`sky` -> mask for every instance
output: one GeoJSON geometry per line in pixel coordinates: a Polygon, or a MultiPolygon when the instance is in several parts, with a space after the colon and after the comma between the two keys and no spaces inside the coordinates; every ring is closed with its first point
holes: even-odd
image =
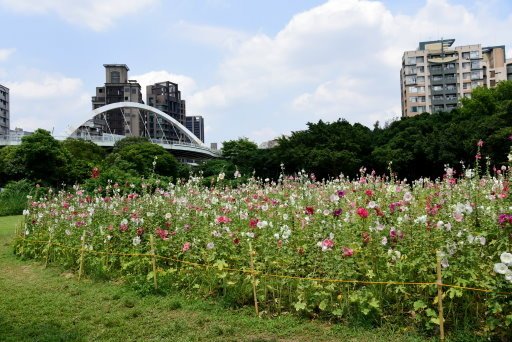
{"type": "Polygon", "coordinates": [[[506,45],[507,59],[512,57],[512,1],[504,0],[260,0],[0,0],[0,84],[10,88],[11,130],[18,126],[29,132],[42,127],[59,136],[90,118],[95,88],[105,83],[104,64],[126,64],[130,69],[128,78],[137,80],[144,90],[146,85],[169,80],[178,84],[187,105],[187,115],[203,115],[205,122],[205,143],[221,142],[245,137],[258,143],[307,128],[307,122],[346,120],[372,127],[377,120],[381,125],[400,116],[400,69],[403,52],[416,49],[420,41],[455,38],[455,45],[481,44],[485,46],[506,45]]]}

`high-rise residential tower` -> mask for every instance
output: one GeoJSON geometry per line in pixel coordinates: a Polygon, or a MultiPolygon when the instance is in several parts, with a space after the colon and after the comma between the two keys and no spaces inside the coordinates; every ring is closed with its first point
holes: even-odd
{"type": "MultiPolygon", "coordinates": [[[[167,114],[184,126],[186,125],[186,101],[181,99],[181,91],[179,91],[178,84],[168,81],[153,84],[146,87],[146,94],[147,104],[158,109],[167,114]]],[[[176,130],[174,128],[172,124],[164,120],[160,120],[154,115],[150,114],[148,120],[149,123],[148,128],[151,135],[157,137],[164,137],[167,139],[180,141],[183,140],[183,134],[176,130]]]]}
{"type": "Polygon", "coordinates": [[[186,119],[186,128],[190,131],[198,138],[203,142],[204,142],[204,120],[202,116],[187,116],[186,119]]]}
{"type": "Polygon", "coordinates": [[[479,44],[453,47],[454,39],[440,39],[442,40],[420,42],[416,50],[404,52],[402,59],[402,67],[400,72],[402,116],[407,117],[427,112],[431,113],[443,111],[449,111],[456,108],[461,98],[470,97],[473,89],[479,86],[494,87],[499,81],[512,79],[512,60],[506,60],[505,51],[505,46],[483,47],[479,44]]]}
{"type": "Polygon", "coordinates": [[[9,90],[7,87],[0,85],[0,135],[8,135],[10,131],[10,122],[9,101],[9,90]]]}

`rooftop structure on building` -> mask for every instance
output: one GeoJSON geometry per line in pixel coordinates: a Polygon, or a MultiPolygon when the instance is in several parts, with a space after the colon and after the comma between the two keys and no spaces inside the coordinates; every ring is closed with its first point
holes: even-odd
{"type": "Polygon", "coordinates": [[[404,52],[402,59],[402,67],[400,72],[402,116],[409,117],[426,112],[430,113],[451,111],[458,106],[460,99],[470,97],[473,89],[477,87],[495,87],[498,82],[512,78],[512,59],[506,60],[505,46],[497,46],[483,47],[479,44],[452,47],[455,41],[454,39],[442,39],[440,40],[420,42],[416,50],[404,52]]]}
{"type": "Polygon", "coordinates": [[[9,135],[10,127],[10,112],[9,107],[10,103],[9,96],[9,89],[1,84],[0,86],[0,135],[9,135]]]}

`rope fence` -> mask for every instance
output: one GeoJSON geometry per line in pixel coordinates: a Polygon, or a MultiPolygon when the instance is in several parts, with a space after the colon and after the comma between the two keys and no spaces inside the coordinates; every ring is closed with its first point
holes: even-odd
{"type": "MultiPolygon", "coordinates": [[[[444,327],[443,306],[442,302],[443,296],[443,288],[453,288],[468,291],[497,294],[498,295],[511,296],[512,292],[502,292],[491,289],[479,288],[442,283],[442,270],[440,260],[437,254],[436,265],[437,282],[415,282],[393,281],[371,281],[351,279],[339,279],[315,277],[308,277],[268,273],[256,270],[254,267],[254,257],[256,254],[249,242],[249,269],[239,268],[222,267],[222,270],[246,274],[250,275],[251,279],[254,301],[255,313],[259,316],[259,311],[256,286],[257,282],[256,277],[261,277],[283,279],[289,279],[303,281],[312,281],[328,283],[345,283],[365,285],[392,285],[437,286],[437,298],[440,332],[440,340],[444,342],[444,327]]],[[[97,251],[86,248],[86,237],[85,231],[81,238],[81,246],[79,247],[53,242],[51,236],[47,241],[35,240],[30,240],[30,243],[41,244],[47,244],[46,252],[44,256],[45,267],[47,266],[50,254],[51,246],[55,246],[80,252],[79,263],[78,281],[80,280],[84,272],[84,264],[85,254],[103,255],[107,257],[111,256],[130,257],[142,257],[151,259],[154,288],[158,290],[158,269],[156,263],[156,259],[171,261],[181,264],[204,269],[217,268],[213,265],[194,262],[183,260],[173,257],[158,255],[155,248],[153,235],[150,235],[149,248],[150,246],[150,253],[124,253],[97,251]]]]}
{"type": "MultiPolygon", "coordinates": [[[[413,282],[391,281],[370,281],[351,279],[339,279],[312,277],[306,277],[267,273],[252,269],[242,269],[223,267],[222,270],[248,274],[272,278],[277,278],[299,280],[324,282],[337,283],[348,283],[366,285],[429,285],[427,286],[440,285],[443,287],[479,292],[490,293],[509,296],[512,292],[502,292],[489,289],[479,288],[434,282],[413,282]]],[[[74,250],[90,254],[116,256],[153,258],[171,261],[200,268],[212,268],[215,266],[208,264],[203,264],[155,254],[133,253],[122,253],[106,252],[91,250],[81,247],[70,246],[54,242],[50,242],[51,245],[74,250]]],[[[30,240],[31,243],[48,244],[49,241],[34,240],[30,240]]]]}

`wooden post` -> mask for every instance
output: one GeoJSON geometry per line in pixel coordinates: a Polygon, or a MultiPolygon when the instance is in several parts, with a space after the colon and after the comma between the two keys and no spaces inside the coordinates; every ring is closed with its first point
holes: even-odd
{"type": "Polygon", "coordinates": [[[440,330],[440,341],[444,341],[445,340],[444,331],[444,323],[443,308],[442,299],[443,295],[442,284],[442,276],[441,265],[440,254],[438,251],[436,254],[437,263],[436,261],[437,274],[438,306],[438,314],[440,330]]]}
{"type": "Polygon", "coordinates": [[[259,316],[259,312],[257,296],[256,285],[256,279],[254,267],[254,262],[253,258],[255,254],[255,253],[252,249],[252,245],[250,241],[249,240],[249,245],[250,265],[253,291],[254,303],[256,315],[259,316]]]}
{"type": "Polygon", "coordinates": [[[150,235],[150,241],[152,260],[153,276],[154,282],[154,286],[155,290],[158,289],[157,278],[156,258],[156,256],[154,244],[154,236],[152,235],[150,235]]]}
{"type": "Polygon", "coordinates": [[[78,279],[80,282],[81,277],[83,273],[84,254],[85,252],[85,242],[86,232],[85,229],[82,235],[82,238],[80,254],[80,259],[79,274],[78,279]]]}

